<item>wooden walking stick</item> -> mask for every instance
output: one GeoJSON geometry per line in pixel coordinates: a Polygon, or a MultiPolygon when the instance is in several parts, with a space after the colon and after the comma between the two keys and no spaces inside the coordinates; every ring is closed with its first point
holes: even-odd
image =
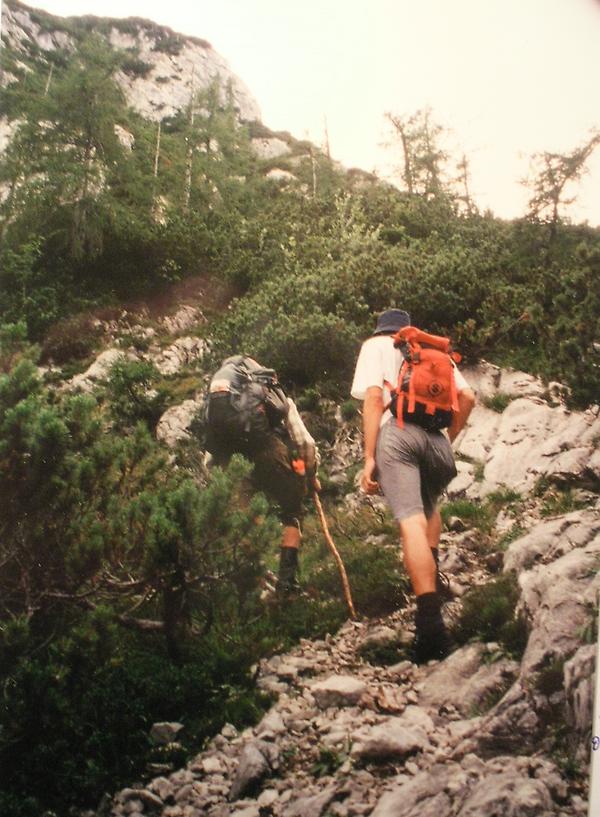
{"type": "Polygon", "coordinates": [[[345,597],[350,613],[352,620],[357,618],[353,603],[349,584],[345,568],[343,562],[332,538],[330,534],[320,499],[316,490],[313,495],[323,531],[326,541],[334,557],[337,564],[341,579],[345,597]]]}

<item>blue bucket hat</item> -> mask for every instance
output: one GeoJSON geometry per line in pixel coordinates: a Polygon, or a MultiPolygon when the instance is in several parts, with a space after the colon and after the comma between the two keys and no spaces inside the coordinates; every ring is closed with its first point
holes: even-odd
{"type": "Polygon", "coordinates": [[[378,318],[376,327],[373,336],[385,334],[393,334],[402,328],[411,325],[410,315],[405,311],[398,309],[390,309],[381,313],[378,318]]]}

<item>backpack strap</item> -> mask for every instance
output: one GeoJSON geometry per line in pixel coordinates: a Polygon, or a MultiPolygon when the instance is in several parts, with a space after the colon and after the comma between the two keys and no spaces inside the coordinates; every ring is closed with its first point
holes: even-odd
{"type": "MultiPolygon", "coordinates": [[[[457,390],[454,369],[453,365],[453,371],[451,379],[451,395],[452,412],[458,412],[459,408],[458,399],[458,394],[457,390]]],[[[460,355],[458,355],[458,356],[460,360],[460,355]]]]}

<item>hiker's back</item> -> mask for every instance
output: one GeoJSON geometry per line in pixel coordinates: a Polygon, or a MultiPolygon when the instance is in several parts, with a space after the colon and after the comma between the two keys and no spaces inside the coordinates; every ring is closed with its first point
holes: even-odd
{"type": "Polygon", "coordinates": [[[274,370],[265,368],[248,356],[236,355],[225,360],[211,380],[206,398],[205,422],[206,426],[206,448],[212,455],[219,456],[238,452],[249,455],[263,446],[269,434],[282,428],[288,409],[287,399],[278,383],[274,370]]]}

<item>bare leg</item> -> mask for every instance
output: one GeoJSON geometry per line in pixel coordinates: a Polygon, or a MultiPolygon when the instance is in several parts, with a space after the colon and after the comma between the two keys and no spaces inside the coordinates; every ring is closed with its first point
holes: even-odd
{"type": "Polygon", "coordinates": [[[301,535],[299,528],[296,526],[285,525],[283,528],[282,548],[293,548],[298,549],[300,545],[301,535]]]}
{"type": "Polygon", "coordinates": [[[436,568],[429,540],[429,527],[425,514],[419,513],[400,521],[399,525],[402,538],[403,559],[416,596],[436,591],[436,568]]]}
{"type": "Polygon", "coordinates": [[[441,534],[441,515],[438,509],[436,508],[431,516],[427,521],[427,538],[431,549],[438,547],[441,534]]]}
{"type": "Polygon", "coordinates": [[[439,514],[435,514],[429,522],[421,512],[399,522],[403,545],[403,557],[405,566],[410,578],[416,598],[417,607],[415,615],[415,626],[416,630],[414,647],[415,659],[418,663],[423,663],[431,659],[440,659],[450,651],[450,644],[441,613],[441,602],[439,594],[436,590],[436,566],[430,541],[436,541],[440,531],[439,514]]]}
{"type": "Polygon", "coordinates": [[[301,538],[301,533],[298,525],[284,525],[283,532],[282,546],[280,550],[280,558],[278,582],[278,591],[282,593],[287,593],[296,591],[300,589],[296,576],[298,565],[298,555],[301,538]]]}

